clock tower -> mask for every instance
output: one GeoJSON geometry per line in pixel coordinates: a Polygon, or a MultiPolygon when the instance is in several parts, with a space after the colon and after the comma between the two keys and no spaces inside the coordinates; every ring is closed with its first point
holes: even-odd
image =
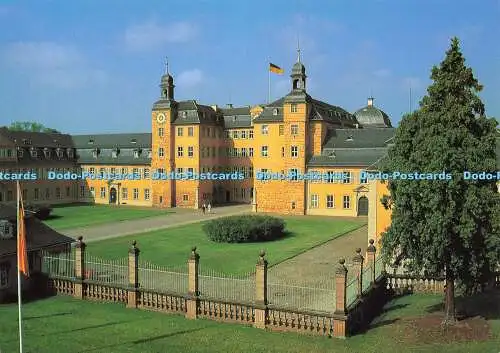
{"type": "Polygon", "coordinates": [[[160,82],[160,99],[153,104],[152,113],[152,155],[151,159],[152,177],[152,193],[153,205],[157,207],[175,207],[175,181],[167,178],[170,172],[175,171],[175,159],[174,155],[175,135],[173,131],[172,122],[175,120],[177,103],[174,99],[174,80],[168,70],[168,60],[165,65],[165,71],[160,82]],[[163,174],[164,178],[160,178],[163,174]]]}

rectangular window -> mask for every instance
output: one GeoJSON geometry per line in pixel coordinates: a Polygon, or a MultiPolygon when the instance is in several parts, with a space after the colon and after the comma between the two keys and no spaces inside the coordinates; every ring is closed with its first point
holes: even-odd
{"type": "Polygon", "coordinates": [[[327,195],[326,200],[326,207],[329,208],[334,208],[334,195],[327,195]]]}
{"type": "Polygon", "coordinates": [[[183,168],[177,168],[177,173],[182,174],[183,172],[183,168]]]}
{"type": "Polygon", "coordinates": [[[179,157],[183,157],[183,147],[181,146],[180,145],[177,149],[177,156],[179,157]]]}
{"type": "Polygon", "coordinates": [[[335,183],[335,172],[331,171],[328,171],[327,174],[327,183],[335,183]]]}
{"type": "Polygon", "coordinates": [[[285,157],[285,147],[282,147],[281,150],[281,156],[284,157],[285,157]]]}
{"type": "Polygon", "coordinates": [[[227,130],[225,130],[224,133],[224,137],[225,139],[229,139],[230,137],[230,132],[227,130]]]}
{"type": "Polygon", "coordinates": [[[161,158],[165,157],[164,156],[164,150],[161,146],[158,150],[158,156],[161,158]]]}
{"type": "Polygon", "coordinates": [[[241,151],[241,155],[242,157],[246,157],[247,155],[247,150],[246,148],[242,148],[241,151]]]}
{"type": "Polygon", "coordinates": [[[298,180],[298,173],[299,173],[298,169],[294,168],[290,170],[290,180],[294,181],[298,180]]]}
{"type": "Polygon", "coordinates": [[[268,157],[268,146],[262,146],[261,149],[261,156],[264,157],[268,157]]]}
{"type": "Polygon", "coordinates": [[[85,186],[81,185],[83,186],[80,186],[80,197],[83,197],[81,198],[85,197],[85,186]]]}
{"type": "Polygon", "coordinates": [[[343,174],[343,184],[346,184],[351,183],[351,172],[349,171],[344,171],[343,174]]]}
{"type": "Polygon", "coordinates": [[[239,131],[235,130],[237,131],[233,131],[233,139],[238,139],[239,137],[239,131]]]}
{"type": "Polygon", "coordinates": [[[317,194],[313,194],[312,196],[311,194],[310,207],[314,209],[319,207],[319,199],[317,194]]]}
{"type": "Polygon", "coordinates": [[[177,136],[179,136],[179,137],[183,136],[183,129],[182,127],[178,127],[177,130],[177,136]]]}
{"type": "Polygon", "coordinates": [[[143,177],[145,179],[149,179],[150,175],[150,170],[149,168],[145,168],[144,170],[143,177]]]}
{"type": "Polygon", "coordinates": [[[206,157],[209,158],[210,156],[210,147],[206,147],[206,157]]]}
{"type": "Polygon", "coordinates": [[[116,174],[116,168],[112,167],[110,169],[111,174],[116,174]]]}
{"type": "Polygon", "coordinates": [[[193,157],[194,155],[194,147],[192,146],[188,146],[188,157],[193,157]]]}
{"type": "Polygon", "coordinates": [[[241,137],[242,139],[246,139],[247,137],[247,133],[246,133],[247,131],[246,130],[242,130],[241,133],[241,137]]]}
{"type": "Polygon", "coordinates": [[[291,113],[296,113],[297,111],[297,104],[293,103],[291,105],[291,113]]]}
{"type": "Polygon", "coordinates": [[[350,196],[344,195],[343,198],[343,208],[345,209],[349,209],[350,207],[350,196]]]}
{"type": "Polygon", "coordinates": [[[291,146],[291,157],[297,158],[298,156],[298,146],[291,146]]]}
{"type": "Polygon", "coordinates": [[[146,201],[150,200],[150,190],[148,189],[144,189],[144,200],[146,201]]]}
{"type": "Polygon", "coordinates": [[[249,130],[249,139],[253,139],[254,135],[254,131],[253,130],[249,130]]]}
{"type": "Polygon", "coordinates": [[[138,188],[134,188],[133,191],[133,200],[138,200],[139,198],[139,190],[138,188]]]}
{"type": "MultiPolygon", "coordinates": [[[[95,197],[95,191],[94,187],[90,187],[90,193],[92,197],[95,197]]],[[[48,192],[48,189],[47,190],[48,192]]]]}
{"type": "Polygon", "coordinates": [[[122,198],[123,200],[127,200],[128,198],[128,190],[129,189],[125,188],[120,189],[122,190],[122,198]]]}
{"type": "Polygon", "coordinates": [[[164,128],[159,128],[158,131],[158,135],[159,137],[163,137],[164,135],[164,128]]]}
{"type": "Polygon", "coordinates": [[[187,194],[183,194],[183,201],[188,201],[189,199],[189,195],[187,194]]]}
{"type": "Polygon", "coordinates": [[[89,173],[91,174],[95,174],[95,168],[91,167],[89,169],[89,173]]]}
{"type": "Polygon", "coordinates": [[[254,153],[254,149],[252,148],[253,147],[249,148],[249,157],[253,157],[254,153]]]}
{"type": "Polygon", "coordinates": [[[209,126],[207,129],[207,135],[205,136],[210,137],[211,135],[211,129],[209,126]]]}
{"type": "Polygon", "coordinates": [[[101,187],[100,190],[100,196],[101,198],[105,198],[106,196],[106,189],[105,187],[101,187]]]}
{"type": "Polygon", "coordinates": [[[262,125],[261,128],[261,134],[264,135],[268,135],[269,131],[269,129],[268,125],[262,125]]]}
{"type": "Polygon", "coordinates": [[[188,136],[194,136],[194,128],[192,127],[188,127],[188,136]]]}
{"type": "Polygon", "coordinates": [[[279,125],[279,134],[280,136],[284,135],[284,125],[279,125]]]}
{"type": "Polygon", "coordinates": [[[133,171],[132,172],[134,176],[139,176],[139,169],[137,168],[133,168],[133,171]]]}
{"type": "Polygon", "coordinates": [[[71,191],[70,187],[66,187],[66,197],[70,197],[71,193],[71,191]]]}
{"type": "Polygon", "coordinates": [[[290,132],[291,130],[291,135],[294,136],[298,135],[299,129],[298,125],[296,124],[292,124],[290,128],[291,129],[290,132]]]}
{"type": "Polygon", "coordinates": [[[56,198],[59,199],[61,198],[61,191],[59,187],[57,187],[56,190],[56,198]]]}
{"type": "Polygon", "coordinates": [[[216,148],[214,147],[212,147],[212,157],[214,157],[215,159],[216,155],[216,148]]]}
{"type": "Polygon", "coordinates": [[[194,172],[194,168],[187,168],[187,172],[190,173],[191,173],[192,176],[194,172]]]}
{"type": "Polygon", "coordinates": [[[367,179],[366,174],[364,171],[361,171],[360,174],[360,182],[361,184],[365,184],[367,183],[367,179]]]}

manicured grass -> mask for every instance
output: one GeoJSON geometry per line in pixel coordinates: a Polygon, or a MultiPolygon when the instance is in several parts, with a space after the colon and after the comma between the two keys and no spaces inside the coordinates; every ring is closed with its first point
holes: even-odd
{"type": "MultiPolygon", "coordinates": [[[[456,352],[469,353],[498,352],[500,327],[499,319],[490,320],[494,337],[488,341],[445,344],[424,344],[406,342],[404,333],[400,331],[397,322],[382,323],[390,319],[402,319],[409,315],[422,314],[422,309],[440,302],[442,297],[436,296],[415,295],[397,299],[388,305],[389,312],[379,319],[382,324],[366,333],[343,340],[287,333],[266,332],[255,328],[204,320],[188,320],[181,316],[127,309],[123,305],[98,303],[78,300],[68,297],[55,297],[23,305],[24,343],[25,352],[42,353],[72,353],[77,352],[120,353],[127,352],[146,353],[169,352],[189,353],[218,352],[273,352],[277,353],[330,352],[398,353],[403,352],[456,352]]],[[[18,352],[17,305],[0,305],[0,315],[2,327],[0,338],[0,351],[5,352],[18,352]]]]}
{"type": "Polygon", "coordinates": [[[129,206],[97,205],[80,205],[70,204],[72,205],[55,206],[49,219],[45,221],[47,225],[57,230],[90,226],[106,223],[143,218],[168,214],[173,212],[171,211],[161,210],[152,208],[129,206]]]}
{"type": "Polygon", "coordinates": [[[88,244],[87,251],[92,255],[104,258],[121,258],[125,257],[132,241],[136,240],[141,251],[140,256],[144,259],[158,265],[179,266],[185,266],[192,246],[196,246],[200,255],[200,265],[211,269],[228,273],[247,273],[254,270],[261,249],[265,249],[269,263],[274,264],[355,229],[363,225],[365,221],[351,220],[344,220],[336,218],[295,216],[297,217],[283,217],[286,223],[286,230],[290,234],[284,238],[276,241],[257,243],[250,243],[230,244],[211,242],[202,230],[202,223],[198,223],[140,234],[106,240],[88,244]]]}

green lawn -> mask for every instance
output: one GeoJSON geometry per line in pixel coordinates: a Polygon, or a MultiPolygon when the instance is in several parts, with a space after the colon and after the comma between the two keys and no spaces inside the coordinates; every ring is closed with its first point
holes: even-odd
{"type": "Polygon", "coordinates": [[[216,243],[209,240],[202,230],[202,223],[192,224],[129,236],[89,243],[87,249],[90,254],[103,258],[109,258],[113,259],[125,257],[132,241],[136,240],[141,251],[140,256],[144,259],[158,265],[179,266],[185,265],[189,256],[192,246],[196,246],[200,255],[200,264],[217,271],[240,274],[253,271],[261,249],[265,249],[270,264],[275,264],[311,248],[359,227],[364,224],[364,221],[350,220],[344,220],[336,218],[323,217],[291,216],[284,218],[286,222],[286,230],[291,233],[283,239],[275,241],[262,243],[246,243],[236,244],[216,243]]]}
{"type": "MultiPolygon", "coordinates": [[[[24,345],[26,353],[71,353],[82,352],[115,353],[131,352],[144,353],[175,352],[183,353],[224,352],[273,352],[278,353],[329,352],[372,353],[427,352],[498,353],[500,345],[500,322],[498,318],[490,321],[494,331],[492,340],[482,342],[470,342],[446,344],[423,344],[407,342],[396,321],[373,328],[366,333],[343,340],[287,333],[266,332],[256,328],[204,320],[188,320],[181,316],[127,309],[118,304],[108,304],[83,301],[61,296],[29,303],[23,306],[24,328],[24,345]]],[[[422,314],[422,310],[440,302],[441,297],[435,296],[416,295],[397,299],[388,305],[388,312],[379,321],[402,319],[409,315],[422,314]]],[[[0,352],[18,352],[17,305],[12,305],[0,305],[0,314],[2,329],[0,336],[0,352]]]]}
{"type": "Polygon", "coordinates": [[[50,219],[45,221],[46,224],[57,230],[81,227],[113,222],[136,219],[161,215],[172,213],[174,211],[169,211],[143,207],[125,206],[119,207],[111,205],[85,205],[72,204],[70,205],[54,206],[50,219]]]}

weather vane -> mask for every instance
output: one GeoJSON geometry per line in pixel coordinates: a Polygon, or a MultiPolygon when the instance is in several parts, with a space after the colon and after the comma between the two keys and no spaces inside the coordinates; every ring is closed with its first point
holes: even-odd
{"type": "Polygon", "coordinates": [[[165,57],[165,74],[169,74],[169,70],[168,57],[165,57]]]}

